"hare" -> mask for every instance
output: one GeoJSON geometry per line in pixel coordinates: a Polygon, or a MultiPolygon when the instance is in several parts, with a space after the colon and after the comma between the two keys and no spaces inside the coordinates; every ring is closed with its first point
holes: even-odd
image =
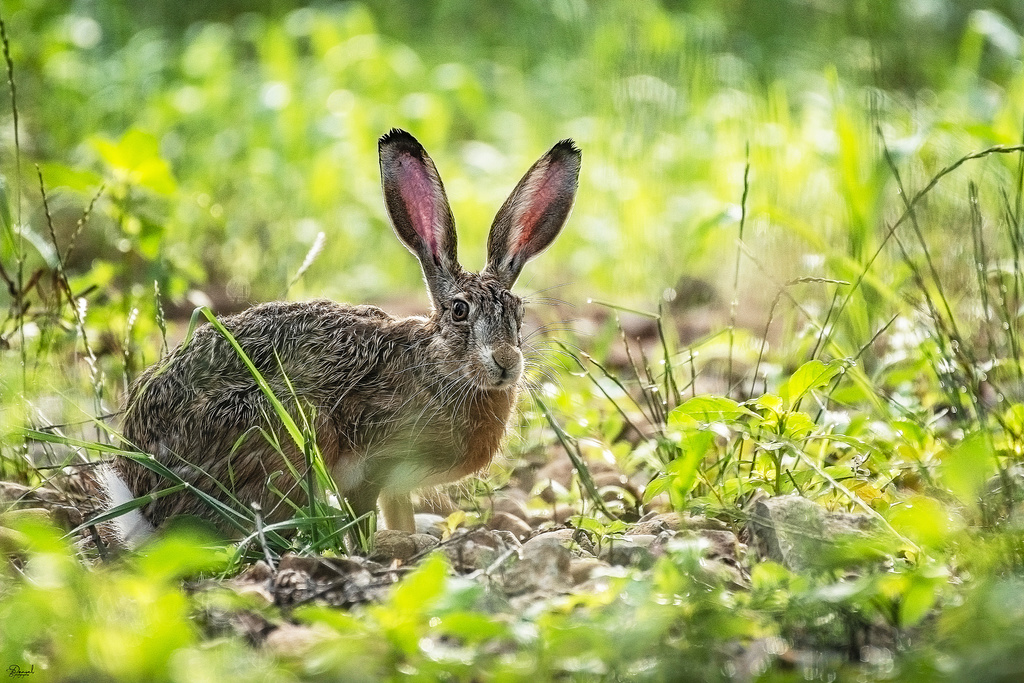
{"type": "MultiPolygon", "coordinates": [[[[312,408],[317,442],[338,489],[358,515],[381,508],[387,528],[414,531],[411,490],[456,481],[487,466],[499,448],[515,406],[523,372],[522,339],[523,301],[510,291],[525,263],[553,242],[567,220],[575,198],[582,155],[571,139],[558,142],[527,171],[496,215],[488,236],[486,265],[480,273],[467,272],[458,264],[454,221],[438,171],[422,146],[407,132],[395,128],[379,139],[379,156],[385,207],[397,236],[419,261],[432,305],[428,317],[395,318],[377,307],[325,301],[264,303],[221,320],[282,401],[293,411],[298,403],[312,408]]],[[[244,504],[258,503],[269,523],[290,516],[281,492],[300,505],[304,496],[282,459],[282,451],[302,477],[304,457],[284,434],[279,451],[269,443],[268,432],[284,433],[267,418],[275,414],[264,395],[225,337],[207,323],[196,330],[192,339],[142,374],[128,391],[122,434],[131,447],[151,456],[199,490],[225,501],[229,494],[244,504]]],[[[119,520],[126,541],[136,542],[169,517],[186,513],[212,519],[216,514],[190,490],[159,497],[119,520]]],[[[114,505],[167,488],[171,484],[132,458],[118,457],[105,474],[108,496],[114,505]]]]}

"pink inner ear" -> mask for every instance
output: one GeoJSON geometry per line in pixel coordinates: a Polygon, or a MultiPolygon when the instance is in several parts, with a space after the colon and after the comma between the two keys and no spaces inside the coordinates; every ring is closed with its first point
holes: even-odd
{"type": "Polygon", "coordinates": [[[400,193],[411,220],[414,229],[428,247],[430,254],[436,257],[438,250],[438,238],[435,217],[436,196],[434,186],[421,162],[408,154],[402,154],[399,159],[398,168],[398,184],[400,193]]]}
{"type": "Polygon", "coordinates": [[[543,174],[526,188],[528,199],[518,217],[518,234],[513,248],[515,252],[521,252],[533,238],[534,232],[543,215],[557,196],[561,181],[559,177],[560,168],[549,165],[543,174]]]}

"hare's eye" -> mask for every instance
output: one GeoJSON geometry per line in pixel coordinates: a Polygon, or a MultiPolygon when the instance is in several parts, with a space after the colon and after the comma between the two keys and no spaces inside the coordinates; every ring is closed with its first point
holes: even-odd
{"type": "Polygon", "coordinates": [[[453,303],[452,308],[452,316],[454,321],[465,321],[469,314],[469,304],[465,301],[456,299],[453,303]]]}

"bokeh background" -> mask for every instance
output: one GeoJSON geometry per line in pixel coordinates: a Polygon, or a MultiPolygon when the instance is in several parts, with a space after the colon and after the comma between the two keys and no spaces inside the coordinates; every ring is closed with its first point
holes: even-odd
{"type": "MultiPolygon", "coordinates": [[[[915,214],[916,237],[886,238],[910,195],[963,155],[992,145],[1019,143],[1024,123],[1023,6],[1015,1],[686,2],[557,0],[394,2],[152,2],[7,0],[2,7],[15,78],[20,154],[15,153],[13,109],[0,106],[0,172],[5,180],[4,200],[21,232],[4,229],[0,257],[26,281],[39,272],[37,311],[59,318],[58,251],[106,377],[131,376],[161,353],[161,306],[174,343],[197,304],[224,314],[267,299],[325,297],[380,304],[399,313],[423,312],[428,304],[416,262],[393,236],[382,207],[376,149],[378,135],[395,126],[411,130],[430,151],[443,176],[458,224],[463,265],[480,268],[490,219],[526,168],[558,139],[572,136],[585,152],[578,201],[568,227],[550,250],[530,265],[517,287],[521,293],[568,303],[541,312],[535,324],[569,321],[601,355],[618,332],[599,333],[609,310],[591,299],[643,311],[672,311],[682,344],[695,344],[735,322],[745,360],[752,367],[766,335],[783,355],[808,358],[838,296],[849,297],[829,331],[839,354],[852,356],[897,315],[913,322],[921,307],[919,270],[927,260],[966,330],[979,318],[970,232],[973,206],[980,207],[990,261],[1010,257],[1004,218],[1019,185],[1017,157],[997,154],[972,163],[938,184],[915,214]]],[[[61,344],[60,332],[41,322],[37,357],[61,344]]],[[[0,329],[0,338],[27,333],[13,312],[0,329]]],[[[12,311],[16,296],[0,290],[0,305],[12,311]]],[[[64,329],[73,345],[77,325],[65,316],[64,329]]]]}
{"type": "MultiPolygon", "coordinates": [[[[528,271],[526,289],[561,286],[558,296],[577,303],[594,296],[649,308],[685,274],[730,290],[747,151],[750,165],[746,243],[780,282],[794,275],[845,275],[878,244],[888,209],[900,209],[879,150],[886,145],[903,168],[908,188],[968,150],[1020,140],[1024,106],[1020,3],[940,0],[661,2],[606,3],[571,0],[304,3],[296,2],[5,2],[3,8],[18,87],[25,220],[40,246],[33,258],[48,257],[33,162],[41,162],[59,239],[69,239],[89,199],[103,183],[105,190],[67,265],[79,288],[96,287],[126,310],[151,298],[153,279],[173,303],[198,289],[226,309],[282,295],[321,231],[324,248],[288,296],[370,300],[422,295],[417,268],[391,234],[381,206],[375,139],[392,126],[406,127],[423,141],[441,170],[457,218],[465,266],[480,267],[489,219],[523,171],[558,138],[574,137],[585,152],[579,199],[566,235],[528,271]]],[[[775,295],[755,266],[745,265],[740,299],[760,302],[775,295]]],[[[15,180],[11,113],[3,107],[3,169],[9,187],[15,180]]],[[[1011,161],[981,166],[981,175],[1013,173],[1011,161]]],[[[955,221],[936,219],[935,230],[956,231],[955,221]]],[[[901,271],[877,274],[898,287],[901,271]]],[[[950,191],[967,202],[962,186],[950,191]]]]}
{"type": "Polygon", "coordinates": [[[821,679],[936,680],[1019,680],[1024,627],[1024,325],[1024,154],[1004,151],[1024,138],[1024,4],[1019,0],[506,0],[371,0],[344,2],[148,0],[0,0],[0,10],[16,93],[0,88],[0,483],[42,484],[64,463],[103,458],[123,445],[117,434],[125,386],[185,334],[197,305],[225,314],[267,299],[327,297],[413,313],[428,305],[418,266],[391,232],[380,197],[376,139],[393,126],[408,129],[426,145],[441,171],[456,216],[463,264],[478,269],[492,216],[521,175],[557,139],[573,137],[584,155],[577,206],[562,237],[526,270],[516,289],[535,300],[529,326],[549,325],[531,340],[529,385],[503,453],[486,477],[465,479],[450,529],[488,513],[496,495],[517,490],[532,507],[611,544],[626,527],[590,506],[601,499],[634,520],[644,507],[693,514],[743,534],[757,502],[793,493],[833,510],[868,512],[895,535],[832,545],[807,570],[751,561],[750,578],[708,574],[707,546],[686,540],[646,574],[620,574],[605,594],[579,595],[507,618],[432,563],[381,606],[354,617],[319,612],[333,635],[328,658],[297,656],[281,664],[269,650],[202,629],[198,594],[182,592],[180,579],[215,566],[211,554],[174,539],[138,559],[86,570],[52,531],[37,532],[27,546],[35,558],[0,575],[0,668],[38,651],[68,680],[212,680],[346,677],[383,678],[397,670],[434,679],[680,678],[821,679]],[[931,186],[909,215],[905,204],[931,186]]]}

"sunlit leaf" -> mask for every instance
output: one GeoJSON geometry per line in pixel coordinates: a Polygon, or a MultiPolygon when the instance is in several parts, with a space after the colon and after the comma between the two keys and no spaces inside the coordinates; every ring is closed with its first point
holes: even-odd
{"type": "Polygon", "coordinates": [[[447,564],[441,555],[436,554],[431,556],[425,561],[413,572],[407,576],[395,590],[389,602],[390,608],[401,614],[416,614],[439,597],[447,574],[447,564]]]}
{"type": "Polygon", "coordinates": [[[649,482],[645,488],[642,499],[642,503],[648,503],[658,495],[669,489],[670,479],[667,474],[661,473],[656,476],[649,482]]]}
{"type": "Polygon", "coordinates": [[[668,418],[669,427],[687,426],[697,423],[724,422],[733,422],[743,417],[759,417],[755,413],[741,404],[725,397],[707,395],[694,397],[688,400],[670,412],[668,418]]]}
{"type": "Polygon", "coordinates": [[[1024,434],[1024,404],[1020,403],[1014,403],[1005,409],[1002,416],[1003,421],[1012,432],[1019,434],[1024,434]]]}
{"type": "Polygon", "coordinates": [[[714,443],[715,435],[712,431],[704,430],[691,430],[680,435],[678,442],[681,450],[681,455],[668,464],[666,468],[666,473],[670,481],[669,491],[675,504],[681,506],[696,482],[698,468],[714,443]]]}
{"type": "Polygon", "coordinates": [[[115,171],[123,182],[146,188],[158,194],[167,195],[175,191],[176,185],[169,164],[160,156],[158,139],[153,135],[138,129],[131,129],[119,140],[115,142],[101,137],[93,137],[90,142],[103,161],[115,171]]]}
{"type": "Polygon", "coordinates": [[[82,193],[95,191],[103,182],[102,176],[95,172],[90,170],[58,163],[46,163],[39,166],[48,189],[63,187],[82,193]]]}
{"type": "Polygon", "coordinates": [[[759,408],[777,413],[782,411],[784,406],[784,401],[778,395],[772,394],[764,394],[753,401],[753,404],[759,408]]]}
{"type": "Polygon", "coordinates": [[[845,370],[849,366],[849,361],[837,359],[824,363],[819,360],[815,359],[805,363],[792,374],[786,382],[780,387],[779,394],[788,409],[792,409],[801,398],[809,391],[822,388],[828,384],[833,378],[845,370]]]}
{"type": "Polygon", "coordinates": [[[905,627],[912,627],[919,623],[930,611],[935,604],[938,596],[938,590],[945,582],[944,578],[932,579],[919,576],[916,572],[910,578],[906,589],[902,596],[899,604],[900,616],[900,626],[905,627]]]}
{"type": "Polygon", "coordinates": [[[139,569],[143,575],[150,579],[169,580],[187,577],[200,572],[208,572],[222,567],[226,564],[227,556],[223,549],[216,546],[212,538],[192,530],[177,529],[162,535],[157,541],[147,547],[139,561],[139,569]]]}
{"type": "Polygon", "coordinates": [[[491,639],[500,637],[505,633],[506,627],[494,619],[484,614],[462,611],[449,614],[442,617],[436,627],[436,632],[464,640],[470,643],[485,642],[491,639]]]}
{"type": "Polygon", "coordinates": [[[989,478],[995,474],[997,464],[989,437],[983,433],[978,432],[969,436],[941,455],[941,465],[939,469],[939,476],[943,484],[961,501],[972,505],[976,503],[989,478]]]}
{"type": "Polygon", "coordinates": [[[888,521],[896,531],[919,544],[926,547],[935,547],[940,545],[955,531],[962,526],[962,521],[955,517],[948,507],[933,498],[921,495],[915,495],[892,509],[888,515],[888,521]]]}
{"type": "Polygon", "coordinates": [[[796,440],[804,438],[814,430],[816,425],[812,417],[808,414],[802,411],[794,411],[786,414],[784,419],[786,436],[796,440]]]}

